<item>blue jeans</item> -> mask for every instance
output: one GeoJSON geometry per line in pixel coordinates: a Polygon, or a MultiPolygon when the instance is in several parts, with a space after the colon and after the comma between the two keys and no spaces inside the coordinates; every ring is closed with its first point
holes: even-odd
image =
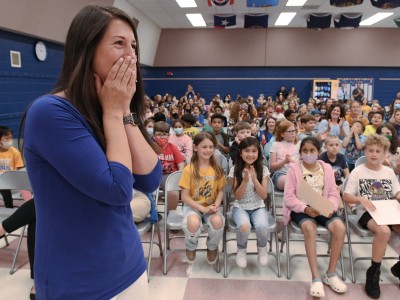
{"type": "Polygon", "coordinates": [[[238,249],[246,249],[247,245],[248,237],[250,233],[250,230],[246,231],[241,231],[240,228],[243,225],[247,225],[248,228],[251,228],[252,224],[256,232],[257,240],[257,247],[266,247],[268,239],[269,230],[268,217],[268,212],[265,207],[263,207],[253,210],[246,210],[242,208],[233,207],[232,216],[234,221],[238,228],[237,233],[237,245],[238,249]]]}
{"type": "Polygon", "coordinates": [[[207,249],[212,250],[217,249],[220,242],[223,236],[224,226],[219,229],[214,229],[210,221],[212,215],[216,215],[220,216],[224,225],[224,217],[222,213],[222,207],[220,207],[218,212],[214,214],[203,214],[197,210],[187,205],[184,205],[183,210],[183,215],[184,219],[183,222],[183,230],[185,234],[185,245],[186,249],[191,250],[196,250],[198,245],[198,239],[201,233],[203,226],[203,222],[207,224],[208,226],[207,249]],[[187,222],[188,216],[195,214],[200,220],[200,226],[197,232],[193,233],[189,232],[187,226],[187,222]]]}

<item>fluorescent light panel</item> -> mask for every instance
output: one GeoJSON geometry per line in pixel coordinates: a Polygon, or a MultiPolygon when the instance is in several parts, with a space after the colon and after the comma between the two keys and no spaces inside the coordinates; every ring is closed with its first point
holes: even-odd
{"type": "Polygon", "coordinates": [[[275,23],[275,26],[287,26],[292,20],[295,17],[296,13],[297,12],[282,12],[279,16],[275,23]]]}
{"type": "Polygon", "coordinates": [[[361,26],[369,26],[374,24],[394,14],[391,12],[385,13],[387,12],[380,12],[361,22],[360,23],[361,26]]]}
{"type": "Polygon", "coordinates": [[[186,14],[187,18],[188,18],[192,25],[192,26],[197,27],[206,27],[206,24],[201,14],[197,13],[198,14],[186,14]]]}
{"type": "Polygon", "coordinates": [[[176,1],[181,8],[197,7],[197,5],[194,0],[176,0],[176,1]]]}
{"type": "Polygon", "coordinates": [[[285,5],[288,6],[300,6],[300,7],[304,5],[305,4],[307,0],[288,0],[287,4],[285,5]]]}

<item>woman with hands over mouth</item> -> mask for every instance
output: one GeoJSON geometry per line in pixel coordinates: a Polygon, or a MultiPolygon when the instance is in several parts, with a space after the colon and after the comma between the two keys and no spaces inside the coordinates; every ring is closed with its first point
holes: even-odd
{"type": "Polygon", "coordinates": [[[144,90],[138,61],[139,55],[137,33],[130,17],[115,7],[86,6],[76,15],[71,24],[66,38],[64,63],[58,84],[52,92],[35,100],[26,112],[22,126],[24,133],[24,149],[28,173],[34,191],[37,219],[36,236],[35,283],[38,299],[148,299],[146,264],[139,235],[134,224],[130,204],[133,188],[146,193],[154,191],[160,184],[162,171],[157,155],[143,124],[145,112],[144,90]]]}

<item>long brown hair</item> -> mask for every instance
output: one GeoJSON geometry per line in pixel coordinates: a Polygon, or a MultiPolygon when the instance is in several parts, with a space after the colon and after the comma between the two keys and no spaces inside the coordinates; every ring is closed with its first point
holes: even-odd
{"type": "MultiPolygon", "coordinates": [[[[203,141],[207,139],[208,139],[213,143],[214,147],[215,148],[217,144],[217,141],[214,134],[210,132],[205,131],[201,131],[196,135],[194,139],[193,144],[197,146],[203,141]]],[[[199,164],[199,160],[198,156],[197,151],[193,151],[193,153],[190,164],[193,169],[192,171],[193,171],[196,180],[200,180],[199,164]]],[[[213,154],[210,158],[210,164],[214,171],[217,178],[218,179],[219,179],[223,176],[225,176],[222,168],[218,163],[216,160],[214,155],[213,154]]]]}
{"type": "MultiPolygon", "coordinates": [[[[93,75],[92,66],[96,49],[108,28],[111,21],[118,19],[127,23],[132,29],[136,40],[137,70],[137,76],[136,91],[130,103],[130,110],[138,115],[140,120],[139,128],[146,140],[153,149],[158,148],[151,142],[143,123],[145,119],[145,103],[143,82],[139,62],[139,43],[137,33],[132,20],[126,13],[115,7],[102,7],[94,5],[89,5],[82,9],[74,18],[69,28],[65,45],[64,61],[59,80],[55,88],[51,93],[53,94],[64,92],[68,101],[80,112],[91,127],[101,146],[105,151],[106,147],[102,118],[102,109],[97,96],[93,75]]],[[[21,126],[23,132],[26,115],[25,113],[21,126]]]]}

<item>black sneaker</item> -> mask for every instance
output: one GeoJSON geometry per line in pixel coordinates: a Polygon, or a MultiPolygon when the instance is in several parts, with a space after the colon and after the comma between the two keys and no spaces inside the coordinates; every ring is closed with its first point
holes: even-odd
{"type": "Polygon", "coordinates": [[[379,284],[380,278],[380,273],[381,273],[380,269],[375,268],[371,266],[367,271],[366,274],[366,279],[365,290],[367,294],[370,298],[377,299],[380,297],[381,293],[379,284]]]}
{"type": "Polygon", "coordinates": [[[392,266],[391,270],[392,274],[400,279],[400,261],[399,261],[394,265],[392,266]]]}

